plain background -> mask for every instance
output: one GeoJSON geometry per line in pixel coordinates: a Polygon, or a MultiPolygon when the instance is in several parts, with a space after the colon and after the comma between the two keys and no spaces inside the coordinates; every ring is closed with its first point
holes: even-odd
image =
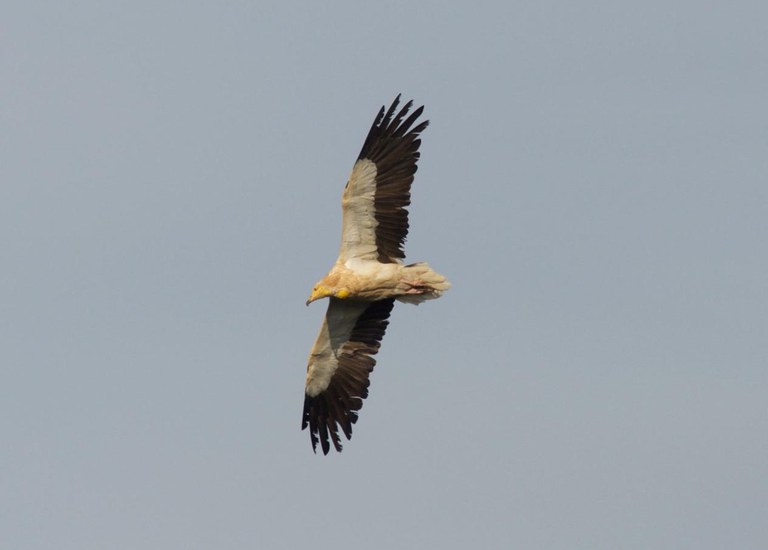
{"type": "Polygon", "coordinates": [[[0,10],[0,547],[29,550],[265,548],[765,549],[768,545],[768,257],[768,10],[763,2],[83,2],[8,2],[0,10]],[[425,106],[429,120],[413,194],[407,261],[427,260],[455,285],[440,301],[395,308],[355,435],[341,455],[314,455],[300,425],[306,359],[326,305],[303,306],[312,284],[329,269],[338,249],[341,190],[375,113],[399,92],[425,106]]]}

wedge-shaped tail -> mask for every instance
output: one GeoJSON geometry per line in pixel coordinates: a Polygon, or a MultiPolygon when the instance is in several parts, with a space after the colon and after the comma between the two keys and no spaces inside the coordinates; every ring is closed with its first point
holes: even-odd
{"type": "Polygon", "coordinates": [[[405,266],[402,287],[404,294],[397,297],[398,301],[417,305],[425,301],[438,298],[451,286],[445,277],[433,270],[427,263],[422,262],[405,266]]]}

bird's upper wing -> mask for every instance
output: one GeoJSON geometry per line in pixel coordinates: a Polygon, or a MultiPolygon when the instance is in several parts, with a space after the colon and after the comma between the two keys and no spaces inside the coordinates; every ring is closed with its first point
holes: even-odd
{"type": "Polygon", "coordinates": [[[342,223],[342,239],[339,258],[342,262],[351,258],[374,260],[384,263],[399,263],[404,256],[403,246],[408,230],[408,213],[406,208],[410,203],[410,191],[419,158],[420,134],[428,125],[428,121],[423,121],[414,126],[423,111],[423,105],[408,115],[413,101],[408,102],[396,113],[400,98],[399,94],[386,112],[382,106],[370,130],[345,188],[342,199],[343,218],[342,223]]]}
{"type": "Polygon", "coordinates": [[[338,452],[342,450],[338,428],[340,427],[347,439],[351,438],[353,425],[357,420],[364,399],[368,395],[369,376],[376,362],[372,356],[377,353],[388,323],[388,319],[395,300],[391,299],[368,302],[331,298],[320,332],[309,356],[302,423],[302,429],[309,427],[312,444],[314,451],[320,441],[324,455],[330,450],[329,438],[338,452]]]}

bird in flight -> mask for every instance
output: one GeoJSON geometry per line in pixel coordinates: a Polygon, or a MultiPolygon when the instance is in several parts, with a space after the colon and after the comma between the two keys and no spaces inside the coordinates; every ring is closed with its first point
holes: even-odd
{"type": "Polygon", "coordinates": [[[425,263],[404,264],[403,246],[408,232],[408,213],[406,208],[410,203],[410,191],[419,158],[420,134],[428,125],[428,121],[418,121],[424,106],[411,111],[412,101],[407,102],[398,112],[399,94],[388,109],[381,107],[366,138],[342,195],[342,237],[338,258],[328,274],[314,286],[307,303],[329,297],[328,309],[308,360],[302,421],[302,429],[309,427],[311,442],[316,453],[318,441],[324,454],[328,454],[331,442],[338,453],[342,450],[339,428],[349,441],[363,403],[368,394],[369,378],[376,362],[373,357],[379,349],[395,300],[415,304],[438,297],[451,286],[446,278],[434,271],[425,263]]]}

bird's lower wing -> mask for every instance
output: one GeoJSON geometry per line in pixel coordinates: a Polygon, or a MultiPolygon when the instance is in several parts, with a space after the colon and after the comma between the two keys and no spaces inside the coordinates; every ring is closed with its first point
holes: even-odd
{"type": "Polygon", "coordinates": [[[377,353],[388,323],[388,319],[394,304],[394,299],[390,299],[368,302],[331,298],[325,318],[309,358],[302,423],[302,429],[309,427],[313,450],[320,443],[324,454],[329,453],[331,441],[338,452],[342,450],[339,434],[339,427],[348,440],[352,437],[352,426],[357,420],[363,401],[368,396],[369,377],[376,362],[373,356],[377,353]]]}

